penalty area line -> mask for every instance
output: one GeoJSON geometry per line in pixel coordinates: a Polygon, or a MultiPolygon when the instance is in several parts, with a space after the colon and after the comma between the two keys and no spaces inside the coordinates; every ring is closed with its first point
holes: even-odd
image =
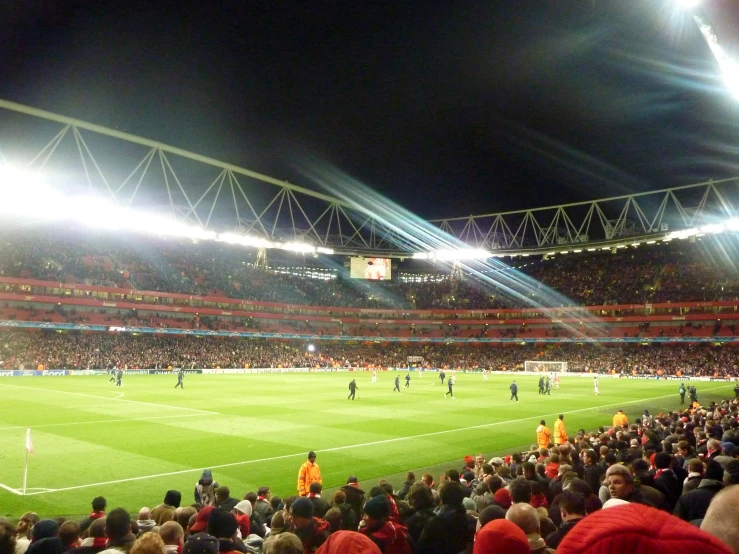
{"type": "Polygon", "coordinates": [[[134,418],[118,419],[100,420],[77,422],[46,424],[4,427],[0,427],[0,431],[25,429],[29,428],[34,429],[53,427],[75,426],[84,425],[91,425],[109,423],[123,423],[135,421],[151,421],[155,420],[179,418],[198,417],[202,417],[204,414],[181,414],[183,415],[160,416],[134,418]]]}
{"type": "Polygon", "coordinates": [[[23,495],[22,491],[20,491],[14,488],[8,486],[4,484],[0,483],[0,488],[8,491],[16,495],[22,496],[23,495]]]}
{"type": "MultiPolygon", "coordinates": [[[[281,455],[257,459],[208,466],[204,468],[194,468],[141,476],[53,489],[47,491],[29,492],[26,496],[46,494],[90,488],[122,483],[132,482],[197,472],[201,472],[205,469],[219,469],[300,457],[305,457],[305,451],[297,453],[281,455]]],[[[451,429],[406,436],[350,445],[320,449],[321,453],[343,451],[409,440],[418,439],[463,431],[487,428],[526,421],[542,419],[543,415],[537,415],[511,420],[507,420],[460,428],[451,429]]],[[[675,393],[649,398],[589,407],[575,410],[563,411],[568,414],[590,411],[596,411],[604,408],[617,407],[638,403],[642,403],[675,396],[675,393]]],[[[558,412],[546,414],[546,416],[555,415],[564,412],[560,409],[558,412]]],[[[711,390],[727,387],[724,385],[703,390],[711,390]]]]}

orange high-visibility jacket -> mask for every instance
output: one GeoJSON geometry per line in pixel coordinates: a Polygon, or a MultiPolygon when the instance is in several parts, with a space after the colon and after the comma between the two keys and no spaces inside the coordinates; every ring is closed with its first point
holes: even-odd
{"type": "Polygon", "coordinates": [[[551,430],[544,425],[539,425],[536,430],[538,447],[543,448],[548,448],[551,438],[551,430]]]}
{"type": "Polygon", "coordinates": [[[554,443],[557,445],[564,444],[567,440],[567,435],[564,422],[560,419],[557,419],[554,426],[554,443]]]}
{"type": "Polygon", "coordinates": [[[322,480],[319,467],[317,463],[311,463],[310,461],[306,461],[300,468],[298,476],[298,492],[300,496],[307,496],[309,492],[310,483],[317,482],[322,483],[322,480]]]}

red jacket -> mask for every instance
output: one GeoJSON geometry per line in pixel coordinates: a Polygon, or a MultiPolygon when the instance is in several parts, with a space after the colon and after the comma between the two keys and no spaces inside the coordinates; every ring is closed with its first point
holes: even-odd
{"type": "Polygon", "coordinates": [[[360,529],[360,533],[367,536],[379,547],[383,554],[412,554],[413,550],[408,541],[408,533],[407,528],[403,525],[391,522],[392,521],[379,521],[371,526],[360,529]]]}

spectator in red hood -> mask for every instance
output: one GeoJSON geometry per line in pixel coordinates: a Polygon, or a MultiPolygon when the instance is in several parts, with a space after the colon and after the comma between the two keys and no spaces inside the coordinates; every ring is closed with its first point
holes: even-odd
{"type": "Polygon", "coordinates": [[[413,552],[409,542],[407,528],[403,525],[389,521],[390,507],[386,495],[379,495],[374,497],[365,504],[363,521],[367,524],[359,531],[377,545],[380,551],[384,554],[394,553],[401,554],[409,554],[413,552]]]}
{"type": "Polygon", "coordinates": [[[306,497],[300,497],[291,504],[290,509],[290,513],[292,518],[291,531],[299,537],[303,545],[305,552],[313,552],[325,542],[330,534],[330,526],[328,522],[322,521],[314,517],[314,506],[310,499],[306,497]]]}

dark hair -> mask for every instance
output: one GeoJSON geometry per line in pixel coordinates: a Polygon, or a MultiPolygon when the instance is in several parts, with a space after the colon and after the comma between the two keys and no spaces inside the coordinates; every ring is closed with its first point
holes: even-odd
{"type": "Polygon", "coordinates": [[[445,473],[445,477],[449,480],[459,482],[460,478],[460,476],[459,472],[455,469],[448,469],[445,473]]]}
{"type": "Polygon", "coordinates": [[[393,489],[392,484],[386,481],[382,482],[380,482],[380,487],[384,490],[386,494],[392,495],[394,493],[393,489]]]}
{"type": "Polygon", "coordinates": [[[536,472],[536,466],[534,463],[530,462],[524,462],[522,465],[524,471],[526,472],[530,472],[531,474],[535,474],[536,472]]]}
{"type": "Polygon", "coordinates": [[[380,486],[375,486],[370,489],[369,494],[369,498],[373,498],[377,496],[385,495],[387,494],[384,488],[380,486]]]}
{"type": "Polygon", "coordinates": [[[248,500],[250,503],[254,504],[257,500],[257,494],[252,491],[250,491],[245,495],[244,500],[248,500]]]}
{"type": "Polygon", "coordinates": [[[445,481],[441,483],[438,491],[442,504],[456,506],[462,504],[464,497],[464,492],[460,483],[453,481],[445,481]]]}
{"type": "Polygon", "coordinates": [[[109,539],[121,539],[131,532],[131,519],[129,514],[124,508],[116,508],[106,515],[106,534],[109,539]]]}
{"type": "Polygon", "coordinates": [[[654,466],[658,469],[668,469],[671,464],[671,455],[665,452],[660,452],[655,455],[654,462],[654,466]]]}
{"type": "Polygon", "coordinates": [[[107,502],[105,498],[101,496],[97,496],[99,497],[95,497],[92,501],[92,509],[95,511],[104,511],[107,505],[107,502]]]}
{"type": "MultiPolygon", "coordinates": [[[[732,485],[739,484],[739,460],[734,459],[727,463],[724,469],[723,481],[725,485],[732,485]]],[[[713,461],[709,464],[709,468],[711,463],[715,463],[713,461]]],[[[708,477],[708,471],[705,476],[708,477]]]]}
{"type": "Polygon", "coordinates": [[[310,493],[319,494],[322,490],[322,485],[320,482],[317,481],[313,482],[309,485],[309,491],[310,493]]]}
{"type": "Polygon", "coordinates": [[[76,546],[75,542],[79,539],[81,530],[79,524],[73,521],[64,521],[59,528],[59,537],[65,546],[65,547],[76,546]]]}
{"type": "Polygon", "coordinates": [[[562,509],[566,510],[568,514],[584,515],[586,514],[585,505],[585,497],[581,494],[573,491],[565,490],[560,496],[559,504],[562,509]]]}
{"type": "Polygon", "coordinates": [[[640,458],[633,461],[632,466],[632,467],[635,472],[638,471],[648,471],[649,469],[649,463],[645,460],[640,458]]]}
{"type": "Polygon", "coordinates": [[[513,503],[529,503],[532,493],[530,481],[522,477],[517,477],[510,482],[509,489],[513,503]]]}
{"type": "Polygon", "coordinates": [[[15,527],[6,521],[0,521],[0,552],[4,554],[13,554],[15,550],[16,544],[15,531],[16,531],[15,527]]]}
{"type": "Polygon", "coordinates": [[[421,482],[422,483],[415,483],[411,486],[407,495],[407,500],[414,510],[419,511],[428,508],[434,508],[435,504],[433,499],[433,495],[431,489],[426,484],[421,482]]]}

